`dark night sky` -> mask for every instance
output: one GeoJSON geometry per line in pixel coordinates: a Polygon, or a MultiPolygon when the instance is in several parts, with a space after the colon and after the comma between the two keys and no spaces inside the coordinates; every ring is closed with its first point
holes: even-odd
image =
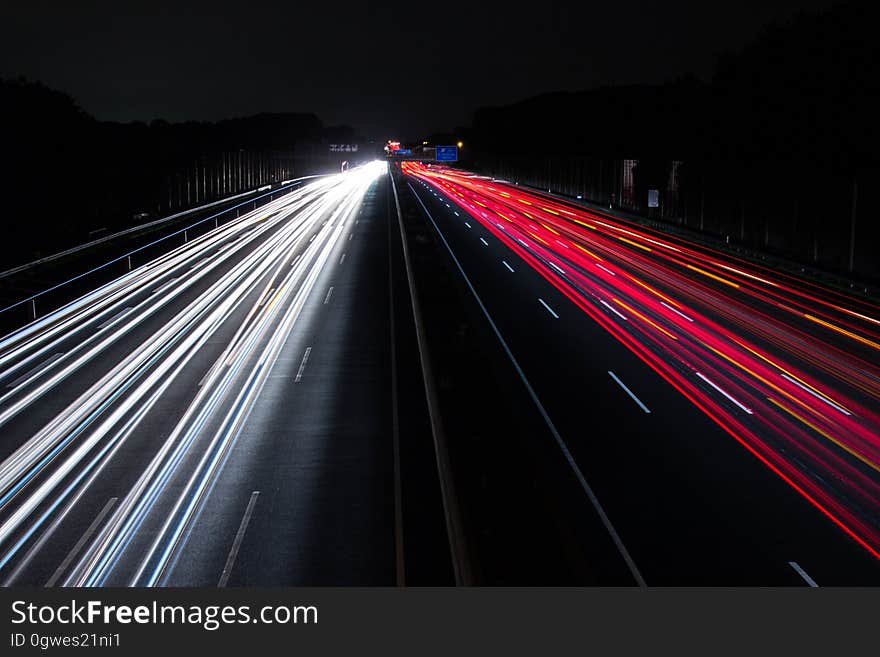
{"type": "Polygon", "coordinates": [[[712,69],[718,51],[740,47],[770,20],[787,18],[801,8],[816,9],[832,3],[820,0],[792,0],[577,2],[535,1],[534,10],[523,14],[514,4],[491,1],[382,3],[322,2],[186,2],[163,10],[158,2],[47,2],[5,3],[0,22],[0,77],[25,76],[70,93],[88,113],[105,120],[210,120],[265,111],[314,111],[327,124],[346,123],[375,136],[416,137],[425,132],[469,123],[471,111],[480,105],[508,103],[545,91],[582,89],[601,84],[656,82],[687,71],[706,76],[712,69]]]}

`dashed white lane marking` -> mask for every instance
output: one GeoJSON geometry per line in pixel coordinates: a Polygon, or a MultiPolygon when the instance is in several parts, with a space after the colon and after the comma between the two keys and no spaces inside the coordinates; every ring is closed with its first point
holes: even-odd
{"type": "Polygon", "coordinates": [[[263,296],[258,305],[258,307],[261,307],[265,305],[266,301],[270,298],[272,294],[275,290],[274,286],[263,296]]]}
{"type": "Polygon", "coordinates": [[[634,400],[645,413],[650,414],[651,412],[645,404],[622,382],[613,371],[608,371],[608,373],[623,390],[634,400]]]}
{"type": "Polygon", "coordinates": [[[301,364],[295,377],[295,382],[300,382],[304,371],[308,361],[312,347],[310,346],[306,348],[301,364]]]}
{"type": "Polygon", "coordinates": [[[254,510],[255,504],[259,495],[259,491],[254,491],[250,498],[243,517],[235,537],[217,587],[225,587],[227,583],[233,567],[248,525],[254,510]]]}
{"type": "Polygon", "coordinates": [[[819,393],[805,386],[795,379],[783,373],[782,376],[808,393],[844,414],[849,416],[852,414],[845,409],[819,393]]]}
{"type": "Polygon", "coordinates": [[[626,317],[609,304],[603,300],[599,300],[601,301],[599,302],[615,314],[625,321],[627,321],[627,317],[626,317]]]}
{"type": "Polygon", "coordinates": [[[688,321],[693,322],[694,320],[672,306],[662,301],[661,300],[661,304],[673,312],[679,315],[688,321]]]}
{"type": "Polygon", "coordinates": [[[121,311],[97,326],[99,330],[104,328],[126,313],[131,310],[131,307],[126,307],[121,311]]]}
{"type": "Polygon", "coordinates": [[[179,279],[174,278],[169,280],[163,285],[153,293],[157,295],[166,290],[170,287],[179,279]]]}
{"type": "Polygon", "coordinates": [[[818,588],[819,586],[804,570],[804,569],[795,562],[790,560],[789,564],[804,580],[810,587],[818,588]]]}
{"type": "Polygon", "coordinates": [[[718,392],[745,412],[750,415],[752,415],[753,411],[744,405],[716,384],[701,373],[696,371],[696,375],[718,392]]]}
{"type": "Polygon", "coordinates": [[[538,297],[538,300],[545,308],[554,318],[558,319],[559,317],[555,311],[542,299],[538,297]]]}
{"type": "Polygon", "coordinates": [[[15,388],[37,375],[64,355],[64,352],[59,352],[47,359],[37,366],[17,378],[6,386],[8,388],[15,388]]]}
{"type": "Polygon", "coordinates": [[[48,588],[53,587],[63,574],[74,559],[98,528],[104,518],[114,506],[118,499],[117,497],[112,497],[106,504],[98,515],[93,521],[79,540],[74,546],[44,586],[48,588]]]}

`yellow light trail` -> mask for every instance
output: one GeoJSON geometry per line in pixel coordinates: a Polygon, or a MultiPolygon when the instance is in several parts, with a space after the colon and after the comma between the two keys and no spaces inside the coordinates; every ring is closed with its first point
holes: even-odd
{"type": "Polygon", "coordinates": [[[713,274],[709,272],[689,264],[688,263],[687,268],[688,268],[720,282],[730,286],[738,289],[740,287],[738,284],[713,274]]]}
{"type": "Polygon", "coordinates": [[[876,471],[880,471],[877,465],[859,453],[838,440],[828,433],[797,413],[776,400],[772,398],[768,397],[769,401],[781,409],[785,411],[821,435],[846,451],[876,471]]]}
{"type": "Polygon", "coordinates": [[[652,249],[636,242],[620,236],[616,237],[618,239],[640,249],[644,250],[648,252],[652,252],[652,249]]]}
{"type": "Polygon", "coordinates": [[[619,299],[615,297],[611,297],[613,301],[626,309],[659,331],[663,333],[673,340],[678,340],[678,338],[663,328],[641,313],[619,299]]]}
{"type": "Polygon", "coordinates": [[[875,349],[880,349],[880,344],[845,329],[836,326],[812,315],[804,313],[803,316],[812,321],[860,342],[875,349]]]}
{"type": "Polygon", "coordinates": [[[599,256],[590,250],[584,247],[577,243],[574,243],[574,246],[578,249],[584,252],[601,262],[604,260],[599,256]]]}
{"type": "Polygon", "coordinates": [[[648,290],[660,298],[677,308],[681,308],[680,304],[668,297],[649,285],[640,280],[634,276],[627,273],[623,272],[627,277],[638,285],[648,290]]]}

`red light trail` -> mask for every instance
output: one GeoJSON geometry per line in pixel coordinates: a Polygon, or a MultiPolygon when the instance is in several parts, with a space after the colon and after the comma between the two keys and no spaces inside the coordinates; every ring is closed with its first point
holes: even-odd
{"type": "Polygon", "coordinates": [[[554,286],[876,558],[880,559],[880,416],[876,411],[880,393],[880,308],[819,285],[610,215],[514,185],[452,169],[406,162],[402,171],[435,186],[554,286]]]}

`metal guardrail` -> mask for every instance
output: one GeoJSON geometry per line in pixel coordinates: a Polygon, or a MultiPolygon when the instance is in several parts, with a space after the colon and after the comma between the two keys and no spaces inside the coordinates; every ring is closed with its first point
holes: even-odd
{"type": "Polygon", "coordinates": [[[215,201],[211,203],[196,207],[143,224],[126,229],[39,259],[4,271],[0,273],[0,279],[64,257],[107,242],[119,237],[169,222],[175,219],[241,198],[255,194],[259,190],[252,190],[215,201]]]}
{"type": "Polygon", "coordinates": [[[443,419],[439,409],[439,397],[433,371],[431,354],[427,344],[419,297],[412,269],[412,262],[399,198],[395,181],[395,173],[391,172],[389,176],[395,205],[412,311],[427,408],[437,463],[441,494],[456,586],[471,586],[475,583],[472,559],[465,532],[459,497],[451,470],[443,419]]]}
{"type": "Polygon", "coordinates": [[[727,241],[715,234],[666,221],[649,218],[618,207],[611,209],[605,205],[590,199],[574,197],[570,195],[508,178],[489,174],[481,174],[497,179],[503,179],[546,195],[558,198],[574,205],[578,205],[616,216],[670,234],[677,235],[707,247],[738,255],[759,264],[772,265],[782,268],[786,272],[809,280],[814,283],[833,287],[840,291],[855,295],[873,301],[880,297],[880,288],[868,281],[847,276],[840,273],[809,265],[784,255],[754,248],[733,239],[727,241]]]}
{"type": "Polygon", "coordinates": [[[318,174],[291,179],[280,187],[255,196],[262,188],[246,192],[143,224],[104,237],[0,273],[0,279],[64,257],[130,234],[166,223],[187,215],[191,214],[247,196],[248,200],[229,207],[112,259],[75,276],[0,309],[0,315],[31,302],[33,310],[33,316],[36,320],[36,300],[47,294],[121,261],[173,237],[183,234],[208,221],[215,220],[227,213],[276,194],[288,192],[295,186],[308,179],[320,177],[327,174],[318,174]]]}

